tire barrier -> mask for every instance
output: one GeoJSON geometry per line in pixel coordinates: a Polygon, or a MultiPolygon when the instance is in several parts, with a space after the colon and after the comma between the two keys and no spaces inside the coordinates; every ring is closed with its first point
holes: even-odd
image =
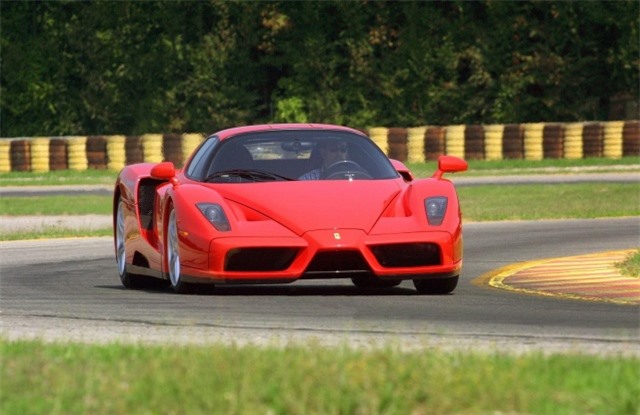
{"type": "Polygon", "coordinates": [[[571,159],[579,159],[583,158],[584,151],[583,150],[583,142],[582,137],[584,130],[584,124],[580,123],[572,123],[565,126],[564,135],[564,158],[571,159]]]}
{"type": "Polygon", "coordinates": [[[17,139],[19,140],[12,141],[10,145],[11,157],[11,165],[12,171],[18,171],[22,172],[31,170],[30,161],[30,147],[29,140],[25,139],[17,139]]]}
{"type": "Polygon", "coordinates": [[[138,136],[126,136],[125,143],[125,156],[126,164],[133,164],[145,162],[144,161],[142,142],[142,137],[138,136]]]}
{"type": "MultiPolygon", "coordinates": [[[[67,170],[69,168],[68,161],[67,142],[65,139],[55,138],[50,139],[49,152],[49,167],[51,171],[67,170]]],[[[89,158],[89,151],[88,146],[87,148],[87,155],[89,158]]],[[[92,141],[88,140],[87,142],[87,146],[92,141]]],[[[90,163],[89,165],[90,169],[92,167],[90,163]]]]}
{"type": "Polygon", "coordinates": [[[445,154],[445,142],[446,128],[442,127],[429,127],[427,130],[425,140],[425,147],[426,145],[425,154],[426,154],[425,159],[427,161],[437,160],[438,157],[445,154]]]}
{"type": "Polygon", "coordinates": [[[165,160],[172,160],[177,167],[181,167],[184,163],[184,158],[182,148],[182,143],[181,136],[177,134],[165,134],[162,138],[162,148],[165,160]]]}
{"type": "Polygon", "coordinates": [[[102,136],[90,136],[87,140],[87,156],[89,169],[103,170],[108,168],[107,149],[107,139],[102,136]]]}
{"type": "Polygon", "coordinates": [[[163,161],[163,136],[160,134],[144,134],[141,138],[143,157],[144,162],[158,163],[163,161]]]}
{"type": "Polygon", "coordinates": [[[587,158],[592,157],[602,157],[603,135],[603,129],[602,124],[598,123],[589,123],[584,125],[583,133],[582,137],[583,149],[583,157],[587,158]]]}
{"type": "Polygon", "coordinates": [[[467,160],[485,160],[485,140],[486,140],[484,127],[480,125],[469,125],[465,127],[464,136],[464,158],[467,160]]]}
{"type": "Polygon", "coordinates": [[[524,160],[543,160],[544,148],[543,142],[544,134],[544,123],[531,123],[529,124],[524,124],[524,160]]]}
{"type": "Polygon", "coordinates": [[[505,125],[485,125],[485,131],[484,152],[486,160],[503,160],[503,138],[505,129],[505,125]]]}
{"type": "Polygon", "coordinates": [[[524,129],[522,125],[516,124],[507,124],[505,126],[503,140],[503,155],[505,159],[524,159],[524,129]]]}
{"type": "Polygon", "coordinates": [[[554,124],[544,125],[543,134],[543,159],[559,159],[563,157],[563,151],[564,129],[563,125],[554,124]]]}
{"type": "Polygon", "coordinates": [[[637,122],[626,122],[623,129],[623,156],[630,156],[640,154],[640,122],[636,121],[637,122]]]}
{"type": "Polygon", "coordinates": [[[455,156],[459,157],[464,158],[465,154],[465,133],[466,125],[455,125],[447,127],[445,134],[445,150],[447,155],[455,156]]]}
{"type": "Polygon", "coordinates": [[[369,136],[372,140],[385,154],[389,154],[388,135],[389,129],[380,127],[369,128],[368,132],[369,136]]]}
{"type": "Polygon", "coordinates": [[[408,157],[407,152],[407,145],[408,133],[407,129],[403,128],[390,128],[388,132],[387,141],[388,139],[388,153],[387,153],[390,158],[398,159],[407,160],[408,157]]]}
{"type": "Polygon", "coordinates": [[[623,151],[623,136],[624,122],[608,122],[604,124],[604,134],[603,153],[603,157],[616,159],[622,157],[623,151]]]}
{"type": "Polygon", "coordinates": [[[126,156],[125,145],[126,137],[122,135],[116,135],[107,137],[106,152],[107,163],[107,167],[109,170],[120,171],[126,164],[126,156]]]}
{"type": "Polygon", "coordinates": [[[416,127],[407,129],[407,162],[423,162],[426,158],[425,144],[426,142],[426,134],[428,127],[416,127]]]}
{"type": "Polygon", "coordinates": [[[68,140],[68,166],[69,170],[83,171],[88,169],[87,146],[87,137],[69,137],[68,140]]]}
{"type": "Polygon", "coordinates": [[[6,140],[2,140],[4,141],[0,141],[0,173],[7,173],[11,171],[11,142],[6,140]]]}
{"type": "Polygon", "coordinates": [[[184,158],[184,162],[186,162],[188,158],[204,139],[204,135],[195,133],[185,134],[182,137],[182,153],[184,158]]]}
{"type": "MultiPolygon", "coordinates": [[[[559,123],[542,123],[483,125],[423,126],[408,128],[374,127],[363,131],[390,157],[405,162],[420,162],[437,160],[440,155],[452,155],[471,160],[491,160],[514,159],[536,160],[565,158],[570,159],[601,157],[616,159],[629,156],[640,156],[640,120],[627,121],[559,123]]],[[[128,164],[147,162],[155,163],[165,160],[171,161],[178,167],[182,167],[190,155],[204,139],[204,135],[197,133],[182,134],[147,134],[139,136],[113,135],[109,136],[69,137],[0,138],[0,173],[15,171],[43,172],[57,170],[68,170],[106,169],[118,171],[128,164]]]]}
{"type": "Polygon", "coordinates": [[[33,138],[30,142],[30,163],[31,171],[36,172],[46,172],[50,170],[49,162],[50,144],[50,138],[39,137],[37,138],[33,138]]]}

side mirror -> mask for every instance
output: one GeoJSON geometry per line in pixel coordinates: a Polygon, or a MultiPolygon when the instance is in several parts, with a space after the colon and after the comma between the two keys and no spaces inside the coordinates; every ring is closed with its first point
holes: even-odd
{"type": "Polygon", "coordinates": [[[393,159],[390,159],[391,162],[396,171],[397,171],[406,182],[410,182],[414,180],[414,177],[410,170],[401,162],[397,160],[393,159]]]}
{"type": "Polygon", "coordinates": [[[444,173],[451,173],[465,171],[468,169],[468,163],[462,159],[457,157],[451,156],[447,156],[443,155],[438,158],[438,168],[432,177],[437,179],[441,178],[444,173]]]}
{"type": "Polygon", "coordinates": [[[171,162],[163,162],[156,165],[151,169],[150,174],[152,178],[160,180],[169,180],[173,178],[176,174],[174,164],[171,162]]]}
{"type": "Polygon", "coordinates": [[[166,181],[171,181],[173,182],[175,178],[176,172],[173,162],[163,162],[156,165],[151,169],[150,174],[153,179],[161,180],[166,181]]]}

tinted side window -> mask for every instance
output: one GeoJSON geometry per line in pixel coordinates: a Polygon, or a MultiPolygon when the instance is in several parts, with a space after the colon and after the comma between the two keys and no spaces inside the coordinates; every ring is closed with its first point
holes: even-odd
{"type": "Polygon", "coordinates": [[[209,138],[199,147],[191,161],[187,167],[186,172],[187,176],[193,179],[201,179],[204,177],[207,168],[209,164],[210,158],[213,152],[212,150],[219,141],[217,137],[213,136],[209,138]]]}

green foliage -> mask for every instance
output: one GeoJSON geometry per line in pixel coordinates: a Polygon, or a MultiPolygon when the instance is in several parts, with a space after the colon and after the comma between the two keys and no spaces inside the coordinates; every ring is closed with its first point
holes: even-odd
{"type": "Polygon", "coordinates": [[[638,1],[608,2],[385,2],[353,1],[291,2],[187,1],[180,0],[169,2],[115,2],[109,1],[1,2],[0,133],[1,137],[80,134],[136,134],[154,132],[209,132],[232,125],[285,120],[327,122],[364,127],[375,125],[396,126],[589,120],[608,119],[611,98],[626,94],[637,99],[639,58],[638,1]]]}
{"type": "Polygon", "coordinates": [[[304,123],[309,121],[304,108],[304,104],[302,99],[298,97],[292,97],[286,99],[278,100],[276,103],[276,113],[275,120],[279,122],[285,122],[304,123]]]}

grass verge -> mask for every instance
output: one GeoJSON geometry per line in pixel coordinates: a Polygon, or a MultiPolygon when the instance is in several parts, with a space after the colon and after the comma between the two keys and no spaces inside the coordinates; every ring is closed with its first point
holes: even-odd
{"type": "Polygon", "coordinates": [[[76,215],[99,214],[112,214],[112,196],[92,195],[76,195],[72,196],[62,195],[55,195],[53,196],[32,196],[4,197],[0,198],[0,215],[7,215],[11,216],[24,215],[76,215]]]}
{"type": "Polygon", "coordinates": [[[640,278],[640,249],[639,249],[628,256],[625,260],[615,264],[616,266],[624,276],[635,278],[640,278]]]}
{"type": "Polygon", "coordinates": [[[427,352],[401,352],[392,348],[370,351],[310,346],[269,347],[212,345],[208,346],[169,346],[46,344],[38,341],[0,341],[2,359],[0,409],[3,414],[70,414],[81,413],[112,414],[135,413],[174,414],[182,413],[199,414],[426,414],[483,413],[580,414],[585,413],[636,414],[639,407],[640,385],[640,359],[631,357],[606,357],[529,354],[517,356],[495,353],[446,352],[432,349],[427,352]]]}
{"type": "Polygon", "coordinates": [[[67,185],[114,185],[118,172],[110,170],[86,170],[82,171],[62,170],[63,171],[40,172],[16,172],[0,173],[0,186],[44,186],[67,185]]]}
{"type": "Polygon", "coordinates": [[[464,219],[475,221],[518,220],[559,219],[585,219],[605,217],[640,216],[640,187],[634,183],[574,183],[570,184],[556,184],[512,185],[459,187],[458,192],[464,219]]]}

